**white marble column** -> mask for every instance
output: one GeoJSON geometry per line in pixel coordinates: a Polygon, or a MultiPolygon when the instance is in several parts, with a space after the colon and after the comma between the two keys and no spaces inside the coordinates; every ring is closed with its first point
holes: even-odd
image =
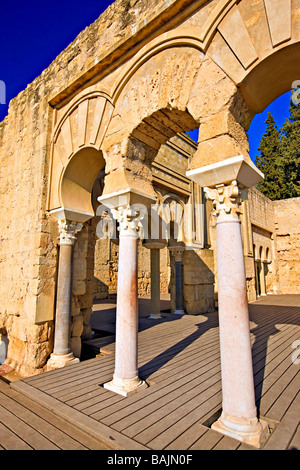
{"type": "Polygon", "coordinates": [[[212,200],[215,208],[215,214],[217,218],[217,259],[219,319],[223,400],[222,407],[222,414],[218,421],[213,424],[212,428],[227,435],[231,436],[258,447],[267,429],[266,425],[258,420],[255,399],[248,307],[245,269],[241,229],[241,224],[239,218],[241,207],[241,193],[237,181],[234,181],[230,184],[219,184],[212,188],[205,188],[206,196],[212,200]]]}
{"type": "Polygon", "coordinates": [[[72,295],[72,258],[73,248],[76,238],[75,234],[82,229],[82,224],[66,220],[59,220],[58,224],[60,236],[60,246],[58,272],[57,285],[57,294],[55,319],[54,350],[47,364],[50,368],[56,368],[63,367],[67,365],[79,362],[79,358],[75,358],[70,348],[71,305],[72,295]]]}
{"type": "Polygon", "coordinates": [[[176,306],[174,314],[183,315],[185,314],[184,308],[183,303],[184,305],[183,298],[183,267],[182,263],[184,251],[184,247],[180,246],[170,246],[168,248],[174,258],[175,262],[175,278],[176,300],[176,306]]]}
{"type": "Polygon", "coordinates": [[[137,274],[137,244],[139,233],[139,213],[128,206],[120,207],[116,210],[112,210],[114,217],[119,221],[119,251],[118,274],[116,326],[115,367],[112,381],[104,384],[105,388],[127,397],[128,396],[147,386],[138,376],[138,297],[137,274]]]}

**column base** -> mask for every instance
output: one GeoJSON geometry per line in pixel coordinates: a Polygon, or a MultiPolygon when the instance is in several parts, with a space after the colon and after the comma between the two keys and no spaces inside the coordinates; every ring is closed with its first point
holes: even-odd
{"type": "Polygon", "coordinates": [[[120,379],[114,377],[113,380],[103,385],[104,388],[125,397],[128,397],[142,390],[147,388],[148,386],[146,382],[137,377],[133,379],[120,379]]]}
{"type": "Polygon", "coordinates": [[[182,309],[176,309],[173,313],[173,314],[178,315],[184,315],[185,313],[186,312],[182,309]]]}
{"type": "Polygon", "coordinates": [[[249,445],[253,446],[257,448],[261,448],[267,437],[269,432],[269,428],[267,423],[256,418],[254,419],[242,419],[233,417],[223,412],[222,412],[221,416],[216,422],[212,424],[211,428],[218,432],[236,439],[249,445]]]}
{"type": "Polygon", "coordinates": [[[152,319],[159,319],[163,318],[160,313],[156,314],[152,314],[147,318],[152,319]]]}
{"type": "Polygon", "coordinates": [[[72,352],[71,353],[63,354],[58,354],[52,353],[47,363],[47,369],[50,370],[65,367],[69,365],[75,364],[80,362],[80,360],[79,359],[74,357],[74,356],[72,352]]]}

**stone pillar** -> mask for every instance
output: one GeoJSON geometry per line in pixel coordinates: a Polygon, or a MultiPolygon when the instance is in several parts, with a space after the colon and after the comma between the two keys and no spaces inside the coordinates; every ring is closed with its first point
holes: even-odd
{"type": "Polygon", "coordinates": [[[227,435],[237,438],[250,444],[259,447],[266,428],[257,418],[255,399],[250,334],[245,268],[241,229],[241,224],[239,218],[241,202],[239,187],[237,181],[227,185],[220,184],[213,188],[205,188],[206,196],[213,201],[217,218],[217,258],[219,318],[223,399],[222,408],[222,414],[218,421],[213,424],[212,428],[227,435]]]}
{"type": "Polygon", "coordinates": [[[168,248],[172,254],[175,260],[175,275],[176,297],[176,308],[174,314],[184,315],[183,298],[183,267],[182,262],[184,250],[184,247],[180,246],[172,246],[168,248]]]}
{"type": "Polygon", "coordinates": [[[263,175],[255,166],[247,156],[239,155],[197,169],[188,171],[186,175],[202,186],[208,198],[212,200],[217,218],[217,254],[218,298],[222,387],[223,400],[221,417],[211,427],[217,431],[235,438],[254,446],[260,447],[268,431],[267,424],[258,420],[255,399],[250,334],[245,267],[240,219],[242,196],[246,197],[247,189],[253,186],[263,179],[263,175]]]}
{"type": "Polygon", "coordinates": [[[161,243],[153,241],[154,242],[148,241],[144,243],[143,242],[143,246],[150,249],[151,267],[151,315],[147,318],[154,319],[161,319],[160,306],[160,250],[166,246],[166,244],[161,243]]]}
{"type": "Polygon", "coordinates": [[[116,210],[112,210],[114,217],[119,223],[119,253],[118,276],[117,299],[116,326],[115,367],[113,378],[111,382],[104,384],[105,388],[127,397],[141,389],[146,388],[146,384],[138,376],[138,295],[137,272],[137,245],[139,226],[139,213],[131,209],[129,205],[125,207],[120,207],[116,210]]]}
{"type": "Polygon", "coordinates": [[[82,224],[66,220],[59,220],[58,223],[60,235],[60,246],[58,272],[57,285],[57,293],[55,323],[54,350],[47,364],[50,368],[56,368],[63,367],[67,365],[79,362],[79,358],[75,358],[70,348],[71,305],[72,295],[72,258],[73,246],[76,239],[75,234],[82,229],[82,224]]]}

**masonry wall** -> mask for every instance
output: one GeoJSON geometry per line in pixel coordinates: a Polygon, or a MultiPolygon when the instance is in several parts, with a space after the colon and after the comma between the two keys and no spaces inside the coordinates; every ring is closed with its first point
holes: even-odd
{"type": "Polygon", "coordinates": [[[300,213],[300,197],[285,200],[275,201],[273,203],[275,216],[276,240],[277,244],[276,248],[277,254],[277,268],[280,294],[300,294],[300,213]]]}
{"type": "MultiPolygon", "coordinates": [[[[117,0],[89,27],[84,30],[26,89],[10,102],[8,115],[0,125],[0,280],[0,339],[5,337],[5,351],[1,349],[1,360],[25,375],[42,372],[47,359],[53,348],[54,311],[58,253],[57,240],[58,235],[56,226],[49,219],[45,209],[47,196],[50,152],[50,142],[55,101],[57,96],[63,100],[70,91],[69,87],[79,78],[93,68],[95,73],[99,72],[96,63],[114,51],[119,46],[127,41],[135,42],[139,33],[148,25],[146,17],[151,20],[174,4],[161,0],[153,7],[153,2],[139,2],[132,0],[117,0]],[[136,25],[136,34],[132,33],[132,25],[136,25]]],[[[78,236],[78,242],[74,249],[74,262],[77,267],[73,280],[72,325],[72,344],[75,354],[79,354],[81,334],[88,334],[88,322],[93,291],[93,258],[87,241],[92,234],[85,223],[85,228],[78,236]]],[[[125,51],[120,47],[120,55],[125,51]]]]}
{"type": "Polygon", "coordinates": [[[26,374],[42,367],[52,347],[55,281],[57,252],[53,238],[52,228],[48,221],[44,210],[46,201],[45,176],[48,172],[47,161],[50,113],[45,96],[47,92],[47,82],[37,80],[10,103],[9,114],[0,125],[0,218],[1,222],[0,257],[0,334],[7,335],[8,343],[6,363],[26,374]]]}

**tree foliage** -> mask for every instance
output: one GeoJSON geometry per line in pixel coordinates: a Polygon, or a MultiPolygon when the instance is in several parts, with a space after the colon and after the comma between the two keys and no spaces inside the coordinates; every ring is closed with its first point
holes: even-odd
{"type": "Polygon", "coordinates": [[[260,154],[256,156],[256,165],[265,175],[265,180],[257,185],[258,189],[270,199],[275,200],[300,196],[300,99],[294,99],[298,95],[293,91],[291,97],[289,112],[289,117],[279,130],[277,126],[271,113],[269,113],[265,122],[267,126],[260,142],[259,150],[260,154]]]}

